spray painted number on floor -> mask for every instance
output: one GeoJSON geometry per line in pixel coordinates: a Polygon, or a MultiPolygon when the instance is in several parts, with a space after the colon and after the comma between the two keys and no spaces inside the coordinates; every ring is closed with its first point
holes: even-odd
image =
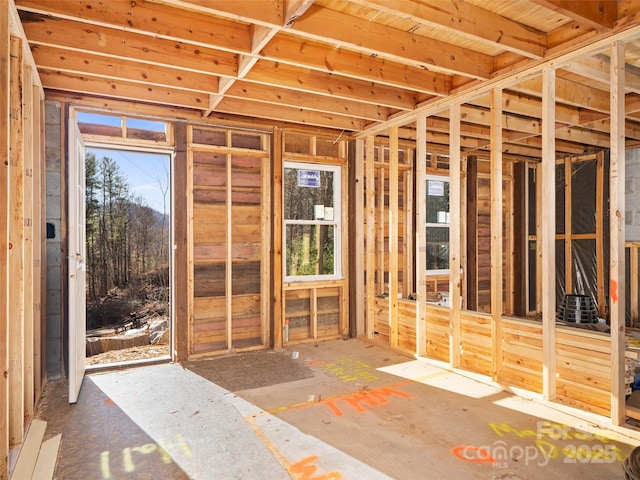
{"type": "Polygon", "coordinates": [[[318,467],[314,463],[318,460],[318,456],[310,456],[294,464],[289,467],[289,472],[293,475],[296,480],[340,480],[343,478],[341,473],[337,472],[331,472],[326,474],[318,475],[316,474],[318,467]]]}
{"type": "Polygon", "coordinates": [[[332,398],[315,403],[304,405],[307,406],[315,406],[320,405],[327,406],[335,416],[341,417],[345,414],[338,403],[345,403],[359,413],[365,413],[366,407],[371,408],[379,406],[388,403],[388,398],[394,396],[404,398],[411,398],[410,394],[398,390],[391,386],[369,390],[363,390],[350,394],[332,398]]]}
{"type": "Polygon", "coordinates": [[[354,382],[358,380],[370,382],[378,380],[378,377],[372,373],[373,367],[361,361],[355,360],[349,357],[343,356],[329,362],[319,361],[315,362],[313,361],[309,363],[309,366],[323,369],[329,374],[339,379],[344,382],[354,382]]]}
{"type": "MultiPolygon", "coordinates": [[[[148,443],[143,445],[134,447],[127,447],[122,450],[122,471],[126,473],[132,473],[136,471],[136,459],[139,460],[141,456],[145,456],[156,453],[164,464],[169,464],[173,462],[166,450],[155,443],[148,443]]],[[[120,470],[117,465],[112,465],[110,451],[103,451],[100,455],[100,470],[103,480],[113,479],[112,466],[116,470],[120,470]]],[[[193,454],[186,443],[182,435],[178,435],[176,443],[173,447],[179,447],[187,456],[192,458],[193,454]]]]}

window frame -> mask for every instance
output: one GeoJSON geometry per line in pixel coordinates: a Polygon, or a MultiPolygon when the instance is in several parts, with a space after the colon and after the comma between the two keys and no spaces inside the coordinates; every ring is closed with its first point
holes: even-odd
{"type": "Polygon", "coordinates": [[[284,181],[282,191],[282,215],[283,219],[282,238],[283,245],[282,266],[284,274],[284,281],[288,283],[299,282],[313,282],[339,280],[343,280],[342,257],[342,206],[341,202],[342,196],[342,166],[323,163],[310,163],[295,161],[283,161],[283,180],[287,169],[308,170],[318,170],[333,173],[333,220],[301,220],[287,219],[285,214],[286,204],[286,195],[284,181]],[[325,225],[334,227],[334,274],[307,275],[287,275],[287,229],[288,225],[325,225]]]}
{"type": "MultiPolygon", "coordinates": [[[[425,221],[424,225],[425,239],[425,244],[428,245],[429,239],[428,228],[446,228],[449,233],[449,240],[448,244],[450,245],[450,221],[443,223],[428,222],[427,218],[429,184],[430,181],[442,181],[450,185],[450,177],[446,175],[441,175],[427,174],[425,181],[425,221]]],[[[424,265],[426,276],[446,275],[450,275],[450,257],[449,259],[449,268],[443,269],[428,269],[426,265],[424,265]]],[[[425,255],[425,260],[428,260],[428,255],[425,255]]],[[[449,191],[449,203],[450,201],[450,189],[449,191]]]]}

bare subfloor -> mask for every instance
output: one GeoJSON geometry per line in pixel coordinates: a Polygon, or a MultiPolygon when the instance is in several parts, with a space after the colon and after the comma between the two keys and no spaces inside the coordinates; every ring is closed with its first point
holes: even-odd
{"type": "Polygon", "coordinates": [[[263,351],[177,364],[162,364],[87,376],[77,405],[67,406],[64,381],[48,384],[38,415],[48,421],[47,436],[63,433],[56,474],[57,479],[289,479],[509,479],[578,478],[585,480],[625,478],[621,462],[639,442],[609,431],[599,430],[590,423],[435,366],[359,340],[309,343],[279,351],[263,351]]]}

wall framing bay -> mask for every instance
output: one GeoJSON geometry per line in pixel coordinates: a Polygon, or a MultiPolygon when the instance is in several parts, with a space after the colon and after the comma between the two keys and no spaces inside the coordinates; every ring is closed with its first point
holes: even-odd
{"type": "Polygon", "coordinates": [[[187,157],[189,177],[190,247],[189,270],[192,319],[189,326],[189,356],[193,357],[239,349],[243,350],[261,348],[269,344],[269,322],[270,262],[268,256],[271,238],[270,185],[270,160],[271,136],[263,132],[248,132],[225,128],[188,125],[187,157]]]}

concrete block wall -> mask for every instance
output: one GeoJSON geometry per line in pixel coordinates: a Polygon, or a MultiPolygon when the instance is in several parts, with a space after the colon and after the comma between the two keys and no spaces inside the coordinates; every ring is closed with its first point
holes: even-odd
{"type": "Polygon", "coordinates": [[[62,148],[61,107],[59,103],[47,101],[45,105],[46,122],[45,127],[46,187],[46,222],[53,225],[54,237],[46,240],[47,289],[46,306],[46,366],[48,379],[55,379],[63,376],[63,324],[65,304],[63,294],[64,290],[63,247],[62,215],[64,202],[62,184],[63,171],[62,148]]]}
{"type": "Polygon", "coordinates": [[[626,234],[625,236],[627,241],[640,241],[640,149],[627,150],[625,166],[626,167],[625,200],[626,204],[625,213],[625,228],[626,234]]]}

